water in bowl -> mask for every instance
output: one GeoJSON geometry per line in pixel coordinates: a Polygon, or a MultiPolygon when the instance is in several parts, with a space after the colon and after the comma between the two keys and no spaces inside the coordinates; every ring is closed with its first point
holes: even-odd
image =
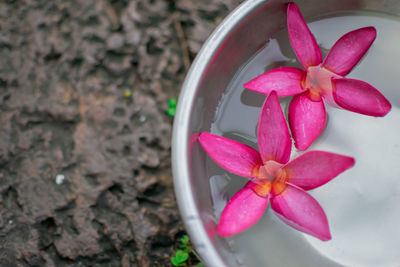
{"type": "MultiPolygon", "coordinates": [[[[238,256],[238,261],[247,266],[398,266],[400,262],[398,247],[400,243],[400,231],[398,226],[400,221],[400,143],[399,139],[400,125],[400,74],[398,64],[400,60],[400,18],[382,14],[366,12],[333,13],[316,19],[309,25],[324,54],[345,33],[360,27],[373,26],[377,28],[377,39],[361,62],[347,77],[363,80],[375,86],[390,100],[393,106],[392,111],[384,118],[370,117],[327,106],[328,120],[326,129],[308,150],[324,150],[352,156],[356,158],[356,165],[326,185],[310,192],[324,208],[329,220],[332,236],[332,241],[323,242],[292,229],[280,221],[269,207],[260,222],[247,231],[234,237],[227,239],[232,249],[238,256]]],[[[286,30],[276,34],[262,50],[238,70],[224,94],[217,109],[210,132],[237,140],[257,148],[256,129],[259,111],[266,96],[242,89],[244,83],[267,70],[280,66],[300,66],[290,47],[286,30]]],[[[227,173],[210,160],[207,162],[212,190],[215,213],[218,218],[228,199],[246,183],[246,179],[227,173]]],[[[281,105],[286,114],[290,98],[281,98],[281,105]]],[[[293,147],[292,158],[302,153],[293,147]]]]}

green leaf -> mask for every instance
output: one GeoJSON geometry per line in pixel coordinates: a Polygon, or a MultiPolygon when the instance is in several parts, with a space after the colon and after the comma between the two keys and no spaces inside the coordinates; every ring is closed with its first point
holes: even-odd
{"type": "Polygon", "coordinates": [[[169,108],[170,107],[176,107],[177,102],[176,98],[170,98],[168,101],[169,108]]]}
{"type": "Polygon", "coordinates": [[[171,259],[171,263],[175,266],[184,266],[185,264],[181,262],[179,262],[179,260],[177,258],[173,257],[171,259]]]}
{"type": "Polygon", "coordinates": [[[185,266],[185,265],[184,261],[183,263],[178,260],[177,258],[173,257],[171,259],[171,263],[175,266],[185,266]]]}
{"type": "Polygon", "coordinates": [[[176,253],[175,257],[176,257],[182,262],[186,261],[189,258],[189,254],[186,252],[182,250],[178,250],[176,253]]]}
{"type": "Polygon", "coordinates": [[[197,264],[196,263],[195,267],[205,267],[205,265],[201,262],[197,264]]]}
{"type": "Polygon", "coordinates": [[[168,116],[173,117],[174,117],[175,113],[176,113],[176,109],[174,108],[168,108],[167,113],[168,116]]]}
{"type": "Polygon", "coordinates": [[[168,101],[168,106],[167,115],[172,116],[170,117],[174,117],[176,110],[176,106],[177,102],[176,98],[170,98],[168,101]]]}
{"type": "Polygon", "coordinates": [[[182,235],[181,241],[181,245],[184,247],[188,245],[189,241],[189,237],[188,235],[184,235],[183,237],[182,235]]]}
{"type": "Polygon", "coordinates": [[[171,261],[174,266],[185,266],[185,261],[188,260],[189,256],[189,255],[186,251],[180,250],[178,250],[175,254],[175,256],[171,258],[171,261]]]}

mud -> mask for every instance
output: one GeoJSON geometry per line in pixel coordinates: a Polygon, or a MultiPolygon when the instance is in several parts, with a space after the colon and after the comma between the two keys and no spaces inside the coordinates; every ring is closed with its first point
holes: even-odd
{"type": "Polygon", "coordinates": [[[0,251],[0,266],[170,266],[170,259],[184,230],[174,198],[170,159],[172,117],[167,117],[168,99],[177,96],[187,68],[212,30],[240,1],[207,0],[203,1],[183,0],[172,1],[160,0],[67,0],[1,0],[0,5],[0,251]]]}

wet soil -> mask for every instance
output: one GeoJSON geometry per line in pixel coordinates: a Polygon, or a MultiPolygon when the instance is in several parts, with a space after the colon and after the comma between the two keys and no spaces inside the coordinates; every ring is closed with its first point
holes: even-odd
{"type": "Polygon", "coordinates": [[[0,0],[0,266],[170,266],[170,257],[177,248],[178,241],[184,230],[177,208],[173,191],[170,157],[172,118],[167,116],[168,99],[177,96],[182,82],[189,65],[212,30],[240,1],[236,0],[134,0],[0,0]]]}

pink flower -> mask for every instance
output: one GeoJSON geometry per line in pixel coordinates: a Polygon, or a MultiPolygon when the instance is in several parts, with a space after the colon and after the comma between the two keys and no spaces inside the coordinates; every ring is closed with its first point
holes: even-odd
{"type": "Polygon", "coordinates": [[[344,109],[366,115],[380,117],[385,116],[391,109],[391,104],[378,90],[368,83],[359,80],[344,78],[362,58],[376,38],[376,31],[374,27],[361,28],[350,32],[341,37],[333,46],[324,60],[322,60],[322,54],[314,37],[310,31],[301,14],[298,7],[295,3],[289,3],[287,10],[287,22],[290,41],[296,55],[305,70],[292,67],[282,67],[271,70],[259,76],[244,84],[244,88],[268,95],[272,91],[276,91],[279,97],[294,96],[289,106],[289,123],[296,147],[301,150],[306,150],[324,129],[326,122],[326,112],[323,100],[336,107],[340,107],[344,109]]]}
{"type": "Polygon", "coordinates": [[[272,91],[266,100],[261,111],[258,127],[258,140],[259,152],[252,148],[236,141],[204,132],[200,134],[199,141],[209,156],[218,164],[225,169],[235,174],[252,179],[229,200],[221,215],[218,227],[218,233],[222,236],[230,236],[246,230],[257,222],[264,212],[270,199],[272,209],[280,219],[287,224],[300,231],[316,237],[324,241],[331,239],[327,218],[322,208],[314,198],[304,191],[314,189],[328,182],[341,173],[354,165],[354,158],[322,151],[310,151],[289,162],[292,144],[288,129],[276,92],[272,91]]]}

